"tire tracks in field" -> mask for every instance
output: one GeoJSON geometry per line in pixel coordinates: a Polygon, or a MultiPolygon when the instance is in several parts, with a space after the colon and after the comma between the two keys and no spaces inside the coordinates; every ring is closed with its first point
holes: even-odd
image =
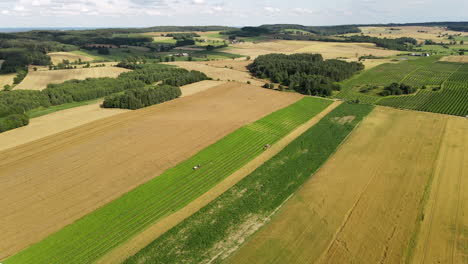
{"type": "Polygon", "coordinates": [[[114,249],[96,262],[102,264],[115,263],[121,263],[129,257],[133,255],[163,234],[205,206],[232,187],[282,150],[290,143],[317,123],[329,113],[342,103],[339,101],[334,101],[328,107],[305,123],[301,125],[276,143],[269,149],[258,156],[208,191],[193,201],[183,208],[161,220],[155,223],[123,244],[114,249]]]}

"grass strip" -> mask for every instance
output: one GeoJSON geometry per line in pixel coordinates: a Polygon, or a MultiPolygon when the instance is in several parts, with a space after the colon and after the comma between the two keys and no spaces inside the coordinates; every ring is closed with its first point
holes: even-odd
{"type": "Polygon", "coordinates": [[[296,139],[279,153],[208,205],[161,236],[125,262],[127,264],[146,263],[220,263],[226,258],[250,236],[264,224],[268,222],[270,218],[286,199],[291,195],[330,157],[349,134],[366,115],[371,112],[374,106],[353,104],[341,104],[318,123],[296,139]]]}
{"type": "Polygon", "coordinates": [[[155,222],[183,207],[204,193],[264,151],[262,146],[274,143],[305,122],[326,108],[332,101],[318,98],[306,97],[291,105],[279,110],[255,122],[240,128],[192,157],[110,203],[4,261],[3,264],[18,263],[92,263],[114,248],[125,242],[155,222]],[[201,163],[201,169],[194,171],[192,167],[201,163]]]}

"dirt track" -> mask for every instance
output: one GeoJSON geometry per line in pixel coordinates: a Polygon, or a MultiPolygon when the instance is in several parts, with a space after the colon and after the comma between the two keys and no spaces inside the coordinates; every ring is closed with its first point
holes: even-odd
{"type": "Polygon", "coordinates": [[[403,263],[410,245],[410,241],[419,222],[419,213],[423,206],[420,201],[434,171],[448,116],[383,108],[377,108],[361,124],[337,152],[327,162],[285,205],[269,224],[252,237],[227,263],[403,263]]]}
{"type": "Polygon", "coordinates": [[[239,83],[227,83],[222,86],[162,104],[104,119],[14,148],[0,152],[0,182],[2,189],[0,196],[0,233],[3,237],[0,241],[0,260],[62,228],[90,212],[154,177],[211,144],[241,126],[256,120],[278,109],[297,101],[302,96],[295,94],[280,93],[239,83]]]}

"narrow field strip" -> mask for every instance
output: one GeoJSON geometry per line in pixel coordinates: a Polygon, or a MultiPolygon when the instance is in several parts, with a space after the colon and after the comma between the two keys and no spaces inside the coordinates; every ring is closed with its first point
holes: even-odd
{"type": "Polygon", "coordinates": [[[298,137],[273,157],[240,181],[234,186],[203,208],[161,236],[133,257],[129,258],[125,263],[218,263],[225,259],[234,251],[251,235],[267,222],[285,200],[322,165],[360,121],[372,110],[373,106],[361,105],[341,104],[304,133],[298,137]]]}
{"type": "Polygon", "coordinates": [[[337,101],[330,105],[324,110],[302,125],[298,127],[286,136],[272,146],[269,150],[264,152],[218,184],[207,192],[186,206],[175,213],[154,224],[147,229],[136,236],[126,243],[112,251],[97,262],[102,264],[111,263],[121,263],[133,255],[146,246],[152,241],[202,208],[215,199],[266,162],[283,149],[290,143],[318,122],[326,115],[342,103],[337,101]]]}
{"type": "Polygon", "coordinates": [[[275,112],[251,124],[240,128],[194,156],[152,180],[131,191],[125,195],[59,231],[38,243],[5,260],[4,263],[92,263],[114,248],[128,240],[157,221],[179,210],[256,157],[264,151],[262,147],[268,144],[273,144],[302,124],[325,109],[333,101],[316,98],[306,97],[291,105],[275,112]],[[198,171],[191,168],[196,165],[202,165],[198,171]],[[265,132],[259,132],[258,127],[262,128],[265,132]]]}

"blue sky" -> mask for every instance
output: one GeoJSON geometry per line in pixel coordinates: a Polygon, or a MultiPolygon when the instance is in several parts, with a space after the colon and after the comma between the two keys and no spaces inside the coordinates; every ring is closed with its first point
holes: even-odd
{"type": "Polygon", "coordinates": [[[324,25],[369,23],[444,21],[468,21],[468,0],[229,0],[79,0],[0,0],[0,27],[140,27],[160,25],[226,25],[233,26],[256,25],[272,23],[294,23],[308,25],[324,25]]]}

